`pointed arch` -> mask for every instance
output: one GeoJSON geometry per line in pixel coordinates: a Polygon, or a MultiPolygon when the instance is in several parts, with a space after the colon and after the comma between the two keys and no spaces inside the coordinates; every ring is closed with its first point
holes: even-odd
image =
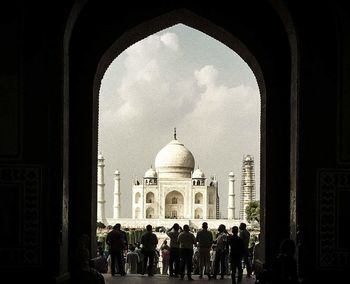
{"type": "MultiPolygon", "coordinates": [[[[65,182],[69,180],[65,200],[69,197],[70,216],[69,221],[70,233],[74,238],[81,232],[90,231],[94,235],[94,222],[96,197],[96,177],[98,92],[104,70],[116,56],[132,44],[149,35],[180,22],[199,30],[222,42],[240,55],[248,64],[257,78],[261,96],[261,207],[265,209],[265,203],[270,205],[263,212],[261,218],[262,229],[272,230],[277,224],[273,217],[276,212],[283,212],[283,219],[289,215],[287,203],[290,197],[290,187],[292,187],[293,208],[296,209],[297,163],[298,146],[297,137],[297,112],[298,106],[297,95],[298,57],[294,26],[286,9],[280,1],[261,1],[256,5],[262,5],[265,17],[267,11],[273,25],[269,25],[255,13],[256,18],[249,18],[249,14],[243,9],[237,19],[250,20],[249,30],[245,27],[246,23],[238,21],[235,25],[229,19],[234,19],[232,13],[215,8],[218,13],[215,15],[204,10],[198,9],[200,16],[187,10],[179,9],[169,12],[169,8],[150,9],[147,16],[139,14],[130,17],[129,26],[136,26],[128,30],[117,20],[104,22],[95,21],[96,15],[101,15],[101,11],[108,11],[108,7],[97,3],[86,5],[87,0],[78,3],[78,10],[65,33],[64,52],[65,69],[64,76],[64,112],[67,118],[63,124],[64,131],[64,160],[65,182]],[[82,190],[75,190],[79,187],[91,189],[85,198],[91,200],[85,204],[79,203],[82,190]],[[259,30],[262,36],[258,38],[251,34],[251,25],[259,30]],[[274,46],[268,43],[276,34],[281,41],[274,46]],[[81,10],[84,15],[78,23],[74,23],[81,10]],[[115,44],[110,44],[117,38],[119,46],[109,49],[115,44]],[[284,181],[289,180],[289,172],[292,177],[292,186],[284,181]],[[81,222],[83,216],[90,216],[89,221],[81,222]],[[269,92],[269,104],[266,104],[266,92],[269,92]],[[283,198],[283,203],[274,201],[279,197],[283,198]],[[277,20],[278,16],[284,19],[282,24],[277,20]],[[272,149],[266,150],[267,140],[272,149]],[[294,146],[292,153],[290,151],[289,142],[294,146]],[[77,167],[76,161],[80,161],[83,166],[77,167]],[[90,33],[93,22],[94,24],[94,33],[90,33]],[[283,40],[284,36],[290,42],[286,44],[283,40]],[[293,61],[289,62],[291,52],[293,61]],[[292,118],[289,115],[291,109],[293,113],[292,118]],[[289,141],[290,132],[293,138],[289,141]],[[284,163],[287,167],[279,167],[284,163]],[[292,71],[288,72],[290,64],[292,71]],[[76,135],[68,136],[70,132],[76,135]],[[212,23],[205,18],[212,19],[212,23]],[[279,191],[284,187],[286,191],[279,191]],[[270,220],[267,225],[265,219],[270,220]],[[275,179],[276,175],[282,178],[275,179]],[[99,29],[104,32],[99,34],[99,29]],[[274,129],[272,134],[269,129],[274,129]],[[292,119],[292,127],[289,124],[292,119]],[[84,143],[85,147],[79,147],[84,143]],[[223,26],[218,26],[215,22],[223,26]]],[[[266,249],[272,257],[276,251],[276,241],[279,235],[269,239],[266,249]]],[[[282,236],[289,236],[289,221],[280,230],[282,236]]],[[[290,212],[293,217],[290,221],[295,223],[296,213],[290,212]]],[[[263,231],[261,243],[265,242],[263,231]]],[[[64,213],[69,214],[66,207],[64,213]]],[[[190,7],[194,11],[196,7],[190,7]]]]}

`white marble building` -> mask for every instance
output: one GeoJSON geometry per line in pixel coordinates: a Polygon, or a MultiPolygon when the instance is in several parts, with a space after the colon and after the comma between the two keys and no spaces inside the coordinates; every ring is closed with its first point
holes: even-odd
{"type": "Polygon", "coordinates": [[[132,218],[121,218],[120,213],[120,197],[121,193],[120,186],[120,172],[116,170],[114,176],[113,218],[105,218],[104,175],[104,157],[100,154],[98,160],[98,221],[109,224],[121,223],[126,227],[143,227],[148,224],[156,226],[171,226],[176,219],[178,223],[188,224],[194,227],[200,227],[204,219],[214,226],[221,223],[229,225],[237,224],[239,220],[235,219],[235,193],[234,184],[235,180],[232,172],[229,173],[228,212],[228,218],[224,220],[220,219],[219,208],[218,182],[215,177],[207,178],[203,172],[198,167],[195,171],[195,160],[193,155],[182,143],[177,140],[175,130],[173,139],[158,152],[155,159],[155,166],[147,170],[141,180],[134,179],[131,193],[132,195],[132,218]]]}
{"type": "Polygon", "coordinates": [[[176,138],[176,134],[174,134],[174,139],[159,151],[155,159],[155,169],[151,168],[146,171],[142,181],[135,181],[132,190],[132,219],[217,219],[218,205],[218,184],[214,178],[208,180],[205,175],[199,168],[194,171],[195,161],[191,152],[181,143],[176,138]]]}

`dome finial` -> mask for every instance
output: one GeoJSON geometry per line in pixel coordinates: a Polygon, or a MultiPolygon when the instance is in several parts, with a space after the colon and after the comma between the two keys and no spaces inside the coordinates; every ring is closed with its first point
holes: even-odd
{"type": "Polygon", "coordinates": [[[177,140],[176,135],[176,126],[174,129],[174,140],[177,140]]]}

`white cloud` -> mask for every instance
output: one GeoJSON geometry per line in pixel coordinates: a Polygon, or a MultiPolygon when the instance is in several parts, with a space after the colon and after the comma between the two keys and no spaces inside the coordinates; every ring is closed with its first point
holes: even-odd
{"type": "Polygon", "coordinates": [[[167,32],[160,36],[160,39],[164,45],[170,48],[175,51],[177,51],[179,49],[179,45],[178,36],[174,33],[167,32]]]}
{"type": "Polygon", "coordinates": [[[194,73],[196,79],[197,79],[199,87],[200,86],[206,86],[208,87],[215,83],[216,79],[217,79],[218,73],[215,67],[211,65],[206,65],[198,71],[196,70],[194,73]]]}

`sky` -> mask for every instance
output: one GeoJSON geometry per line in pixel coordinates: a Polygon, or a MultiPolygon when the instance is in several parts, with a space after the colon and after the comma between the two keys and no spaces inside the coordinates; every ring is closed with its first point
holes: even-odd
{"type": "Polygon", "coordinates": [[[195,169],[199,167],[209,180],[211,176],[215,175],[219,183],[220,211],[223,218],[227,217],[228,175],[231,170],[235,175],[236,215],[238,219],[243,155],[249,154],[254,157],[257,198],[259,200],[260,168],[260,95],[255,76],[247,64],[234,51],[210,36],[182,24],[178,24],[154,34],[136,43],[125,50],[113,61],[107,69],[102,80],[99,95],[99,122],[98,151],[105,157],[105,181],[106,217],[113,217],[113,204],[114,172],[119,169],[121,176],[121,217],[131,217],[132,181],[135,176],[141,181],[144,174],[154,163],[157,153],[173,139],[173,131],[176,126],[178,141],[191,151],[195,159],[195,169]]]}

